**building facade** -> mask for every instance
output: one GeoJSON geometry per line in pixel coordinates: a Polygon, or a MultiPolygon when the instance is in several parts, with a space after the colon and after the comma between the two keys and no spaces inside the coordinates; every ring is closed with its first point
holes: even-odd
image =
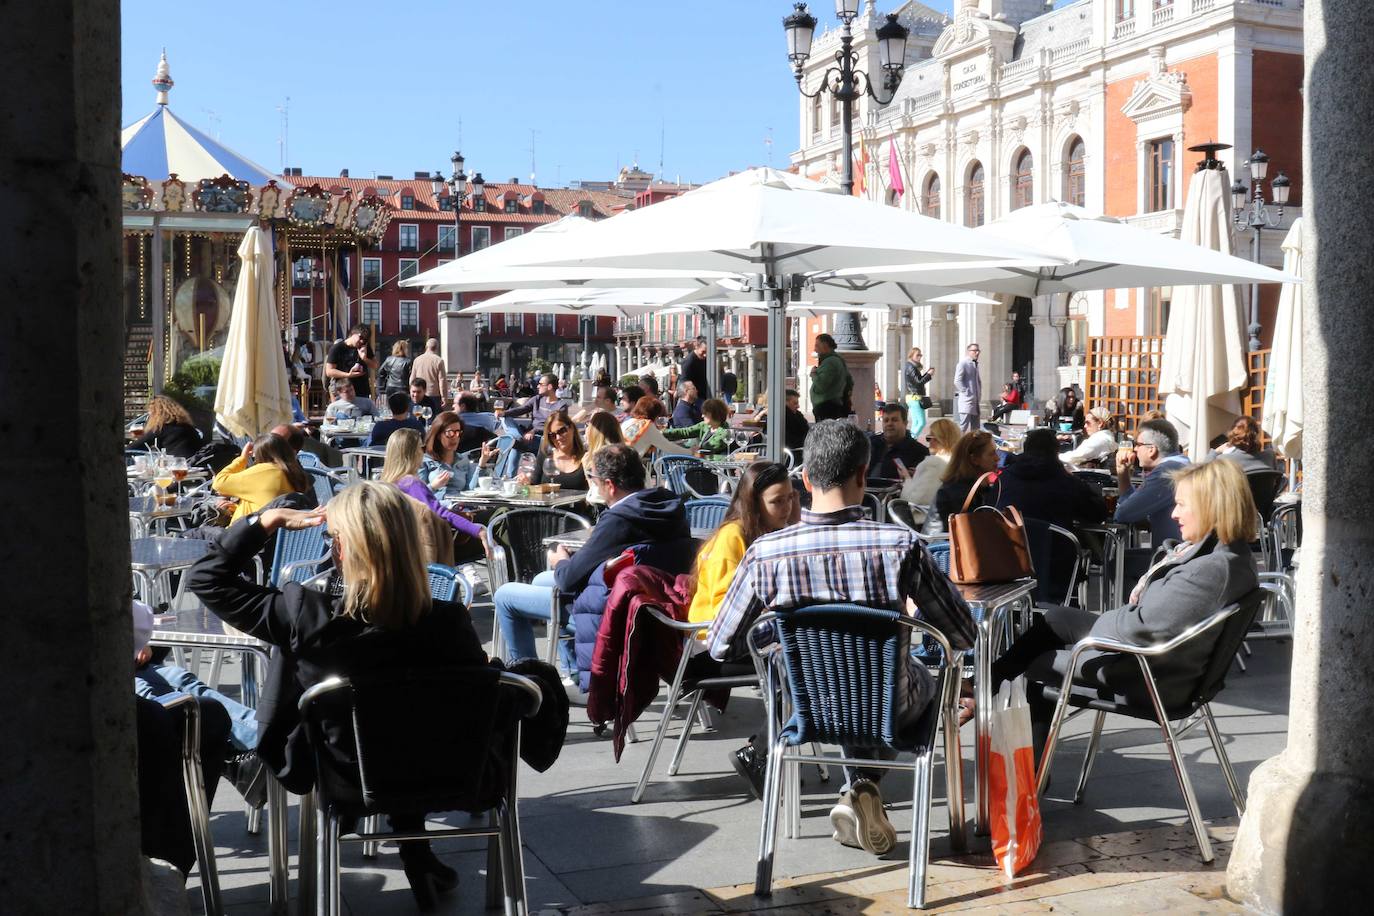
{"type": "MultiPolygon", "coordinates": [[[[382,176],[371,179],[351,178],[346,171],[337,177],[306,176],[298,169],[287,170],[296,186],[319,187],[330,194],[374,195],[387,203],[391,219],[377,246],[358,252],[312,251],[308,244],[292,248],[291,321],[298,339],[327,340],[333,332],[328,320],[335,312],[332,276],[343,278],[348,314],[346,321],[373,325],[384,343],[401,337],[417,340],[439,335],[439,311],[480,302],[503,290],[462,294],[460,303],[453,294],[430,294],[399,282],[468,253],[505,241],[570,214],[600,220],[630,205],[633,196],[615,189],[543,188],[519,182],[473,184],[460,213],[456,213],[446,184],[418,171],[411,180],[382,176]]],[[[614,318],[580,319],[573,315],[477,315],[482,369],[488,373],[521,371],[533,357],[555,362],[577,363],[584,343],[597,352],[609,352],[614,335],[614,318]]],[[[470,371],[471,365],[452,368],[470,371]]]]}
{"type": "MultiPolygon", "coordinates": [[[[866,97],[855,105],[855,147],[868,197],[962,225],[979,226],[1023,206],[1059,200],[1176,237],[1197,154],[1186,148],[1214,140],[1233,147],[1219,154],[1233,179],[1249,177],[1244,163],[1256,147],[1269,154],[1271,173],[1284,170],[1293,184],[1281,229],[1263,234],[1263,263],[1280,267],[1283,230],[1302,211],[1302,0],[1080,0],[1050,4],[1039,0],[960,0],[951,19],[914,1],[896,11],[910,31],[903,84],[886,106],[866,97]],[[904,189],[899,194],[889,178],[894,154],[904,189]]],[[[998,296],[998,305],[920,305],[909,313],[868,310],[865,332],[868,347],[885,352],[876,369],[885,395],[896,396],[902,354],[914,343],[937,372],[932,396],[947,401],[952,395],[952,371],[966,344],[977,340],[983,346],[984,390],[994,394],[1015,368],[1031,379],[1034,397],[1043,401],[1064,384],[1081,380],[1081,359],[1089,336],[1162,335],[1166,325],[1171,291],[1165,287],[1019,299],[998,296]]],[[[800,148],[792,157],[800,172],[818,179],[839,170],[839,107],[826,94],[800,103],[800,148]]],[[[869,1],[853,27],[861,68],[879,73],[875,32],[880,20],[869,1]]],[[[816,88],[840,41],[836,30],[817,36],[803,80],[808,92],[816,88]]],[[[1273,286],[1261,291],[1261,340],[1267,342],[1278,290],[1273,286]]],[[[1237,234],[1237,254],[1248,254],[1250,237],[1237,234]]]]}

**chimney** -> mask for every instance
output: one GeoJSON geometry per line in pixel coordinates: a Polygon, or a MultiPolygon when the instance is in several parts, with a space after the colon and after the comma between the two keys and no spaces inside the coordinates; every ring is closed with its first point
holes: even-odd
{"type": "Polygon", "coordinates": [[[376,180],[389,181],[394,180],[393,175],[378,175],[376,180]]]}
{"type": "Polygon", "coordinates": [[[344,178],[349,178],[349,170],[346,168],[340,170],[339,177],[344,178]]]}
{"type": "Polygon", "coordinates": [[[418,170],[414,172],[414,180],[428,180],[430,176],[430,173],[425,171],[418,171],[418,170]]]}

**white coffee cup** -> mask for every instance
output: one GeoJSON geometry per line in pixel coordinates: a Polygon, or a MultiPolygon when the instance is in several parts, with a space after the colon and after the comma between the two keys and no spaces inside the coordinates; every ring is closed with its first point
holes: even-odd
{"type": "Polygon", "coordinates": [[[489,491],[493,489],[491,476],[488,475],[484,476],[479,476],[476,481],[476,489],[483,491],[489,491]]]}
{"type": "Polygon", "coordinates": [[[502,492],[504,496],[513,497],[517,495],[521,486],[519,481],[515,479],[510,479],[503,482],[502,492]]]}

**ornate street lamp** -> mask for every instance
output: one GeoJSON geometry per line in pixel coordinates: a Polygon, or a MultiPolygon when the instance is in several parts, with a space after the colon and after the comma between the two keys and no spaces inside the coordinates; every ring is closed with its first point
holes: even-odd
{"type": "MultiPolygon", "coordinates": [[[[859,58],[853,49],[852,23],[859,13],[859,0],[835,0],[836,14],[842,23],[841,47],[835,54],[835,66],[827,68],[815,92],[807,92],[803,85],[805,65],[810,56],[817,20],[809,11],[806,3],[796,2],[793,13],[783,20],[788,46],[788,58],[793,67],[799,91],[805,98],[814,98],[827,90],[841,106],[841,187],[846,194],[853,194],[852,105],[865,94],[882,106],[891,102],[904,74],[906,42],[910,31],[898,22],[896,14],[887,14],[886,21],[877,31],[883,98],[874,90],[874,81],[867,72],[858,69],[859,58]]],[[[866,350],[859,325],[858,312],[838,313],[835,320],[834,335],[839,350],[866,350]]]]}
{"type": "MultiPolygon", "coordinates": [[[[1252,231],[1252,261],[1260,264],[1262,232],[1266,229],[1276,229],[1282,224],[1284,208],[1288,201],[1292,182],[1281,170],[1270,182],[1275,211],[1270,211],[1263,187],[1268,172],[1269,158],[1262,150],[1256,149],[1246,164],[1251,175],[1253,192],[1239,179],[1232,185],[1231,192],[1235,227],[1238,232],[1252,231]]],[[[1254,351],[1260,348],[1260,333],[1258,284],[1252,284],[1250,294],[1248,349],[1254,351]]]]}
{"type": "MultiPolygon", "coordinates": [[[[461,216],[463,205],[468,196],[468,177],[464,170],[465,158],[456,150],[450,159],[452,171],[447,183],[447,188],[454,212],[454,256],[455,260],[461,257],[461,216]]],[[[475,370],[480,374],[480,336],[481,330],[474,321],[475,333],[475,370]]],[[[431,179],[432,187],[437,195],[442,191],[444,184],[439,172],[435,171],[431,179]]],[[[462,294],[456,291],[453,295],[453,306],[455,310],[462,309],[462,294]]]]}

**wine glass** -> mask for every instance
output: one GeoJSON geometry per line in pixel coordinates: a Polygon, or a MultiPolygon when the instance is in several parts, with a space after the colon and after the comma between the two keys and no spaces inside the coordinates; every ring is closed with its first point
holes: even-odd
{"type": "Polygon", "coordinates": [[[545,457],[542,467],[544,480],[547,482],[560,473],[558,466],[552,454],[551,453],[545,457]]]}

